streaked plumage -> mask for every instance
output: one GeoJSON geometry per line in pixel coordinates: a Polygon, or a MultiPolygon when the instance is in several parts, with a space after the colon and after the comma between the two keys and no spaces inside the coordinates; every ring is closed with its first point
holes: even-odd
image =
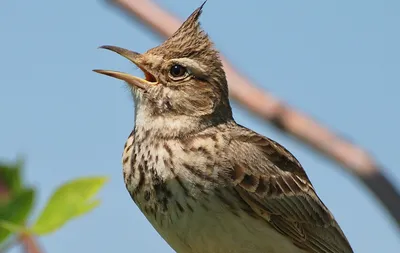
{"type": "Polygon", "coordinates": [[[132,198],[153,226],[177,253],[257,252],[264,253],[349,253],[353,252],[346,238],[332,215],[317,195],[303,168],[293,155],[279,144],[235,123],[232,117],[225,74],[217,52],[208,37],[200,27],[198,22],[202,5],[185,22],[173,36],[161,45],[142,54],[111,46],[103,47],[125,56],[145,72],[145,80],[114,71],[97,70],[97,72],[125,80],[132,87],[136,102],[135,128],[126,142],[122,159],[125,184],[132,198]]]}

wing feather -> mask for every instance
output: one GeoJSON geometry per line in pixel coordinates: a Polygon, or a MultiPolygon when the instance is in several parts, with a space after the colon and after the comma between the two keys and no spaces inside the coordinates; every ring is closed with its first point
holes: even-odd
{"type": "Polygon", "coordinates": [[[291,153],[278,143],[243,127],[232,130],[231,150],[233,167],[231,177],[234,187],[242,199],[261,217],[268,221],[276,230],[290,238],[299,247],[313,253],[353,253],[351,247],[342,231],[333,216],[317,195],[302,166],[291,153]],[[233,150],[242,150],[239,154],[233,150]]]}

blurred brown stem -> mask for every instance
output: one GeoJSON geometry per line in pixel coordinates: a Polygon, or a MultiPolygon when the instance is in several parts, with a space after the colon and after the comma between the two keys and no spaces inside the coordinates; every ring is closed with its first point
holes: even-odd
{"type": "Polygon", "coordinates": [[[19,240],[22,245],[23,248],[25,253],[42,253],[35,239],[32,235],[24,233],[23,233],[19,235],[19,240]]]}
{"type": "MultiPolygon", "coordinates": [[[[361,148],[338,136],[308,116],[294,109],[266,92],[259,89],[247,79],[236,71],[232,65],[223,57],[223,62],[229,83],[231,96],[252,112],[265,119],[284,132],[295,137],[316,151],[342,166],[347,171],[358,177],[372,193],[376,196],[398,224],[400,227],[400,196],[398,192],[387,177],[369,154],[361,148]]],[[[164,10],[150,0],[109,0],[118,6],[129,14],[136,18],[162,36],[167,37],[171,35],[181,24],[180,20],[164,10]]]]}

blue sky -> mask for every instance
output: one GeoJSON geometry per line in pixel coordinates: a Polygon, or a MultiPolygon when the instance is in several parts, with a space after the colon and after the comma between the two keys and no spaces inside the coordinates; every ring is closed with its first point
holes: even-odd
{"type": "MultiPolygon", "coordinates": [[[[2,121],[0,135],[0,158],[12,160],[19,153],[27,158],[25,175],[29,183],[37,186],[39,193],[37,208],[41,208],[53,189],[62,182],[79,176],[106,175],[112,179],[101,193],[102,205],[92,213],[68,224],[62,230],[39,240],[47,252],[67,253],[72,252],[173,252],[153,229],[131,200],[122,181],[121,155],[125,140],[133,126],[133,104],[128,90],[122,82],[93,73],[94,68],[114,69],[138,74],[138,70],[121,57],[96,48],[105,44],[115,45],[142,52],[160,43],[161,39],[141,24],[101,1],[36,1],[0,1],[0,114],[2,121]]],[[[399,1],[277,1],[226,1],[208,0],[200,22],[219,48],[236,67],[264,89],[310,115],[338,133],[365,147],[383,165],[393,182],[400,187],[399,152],[400,64],[399,1]]],[[[325,159],[318,156],[291,138],[281,134],[264,122],[233,103],[235,117],[238,122],[278,141],[294,153],[304,166],[320,196],[336,217],[356,252],[370,253],[381,252],[400,252],[400,238],[394,223],[360,182],[325,159]]],[[[160,4],[183,19],[201,4],[201,0],[157,0],[160,4]]]]}

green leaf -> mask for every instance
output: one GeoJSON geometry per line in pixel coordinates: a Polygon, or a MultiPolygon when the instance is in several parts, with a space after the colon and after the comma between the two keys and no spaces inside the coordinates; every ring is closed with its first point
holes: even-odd
{"type": "Polygon", "coordinates": [[[15,233],[19,233],[27,231],[27,229],[23,226],[15,224],[14,223],[3,220],[0,220],[0,227],[7,230],[11,233],[11,232],[15,233]]]}
{"type": "Polygon", "coordinates": [[[22,183],[21,174],[22,162],[23,161],[19,160],[18,161],[12,164],[8,164],[0,162],[0,198],[3,198],[8,199],[2,194],[6,194],[10,196],[14,193],[16,193],[22,189],[22,183]]]}
{"type": "MultiPolygon", "coordinates": [[[[5,222],[9,222],[18,226],[23,226],[25,223],[29,214],[32,209],[34,201],[35,194],[34,189],[30,188],[26,188],[13,196],[8,203],[4,205],[0,205],[0,219],[5,222]]],[[[4,241],[10,234],[10,230],[0,226],[0,243],[4,241]]]]}
{"type": "Polygon", "coordinates": [[[43,235],[54,232],[61,227],[68,221],[90,211],[100,204],[100,200],[92,200],[92,198],[101,188],[108,179],[105,177],[92,177],[90,178],[82,178],[68,182],[57,189],[49,200],[46,206],[33,226],[32,231],[38,235],[43,235]]]}

